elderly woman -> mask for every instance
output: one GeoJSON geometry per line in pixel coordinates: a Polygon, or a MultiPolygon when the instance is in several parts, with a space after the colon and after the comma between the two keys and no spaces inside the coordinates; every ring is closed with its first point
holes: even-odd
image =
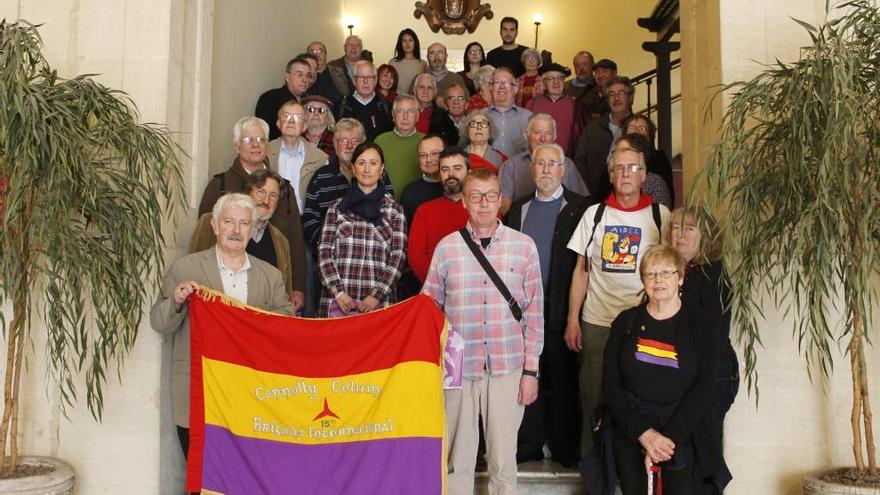
{"type": "Polygon", "coordinates": [[[394,99],[398,93],[398,84],[399,80],[397,71],[392,65],[386,64],[378,66],[377,73],[378,79],[376,89],[377,93],[381,94],[389,103],[393,103],[394,99]]]}
{"type": "Polygon", "coordinates": [[[384,168],[384,158],[381,148],[373,143],[363,143],[356,148],[352,157],[354,185],[327,210],[318,251],[318,257],[322,286],[319,315],[325,317],[335,314],[337,309],[345,314],[354,311],[363,313],[393,304],[395,295],[395,287],[400,277],[405,257],[405,218],[402,208],[380,183],[384,168]]]}
{"type": "MultiPolygon", "coordinates": [[[[674,206],[671,192],[660,175],[647,169],[645,179],[641,187],[642,191],[650,196],[654,203],[662,204],[671,209],[674,206]]],[[[644,156],[646,161],[650,151],[650,146],[641,134],[626,134],[615,141],[614,149],[627,148],[635,149],[644,156]]]]}
{"type": "Polygon", "coordinates": [[[461,142],[464,146],[464,151],[469,154],[471,169],[487,168],[497,174],[503,164],[508,158],[505,154],[491,146],[498,132],[497,126],[491,118],[481,112],[471,112],[467,117],[460,131],[461,135],[461,142]]]}
{"type": "Polygon", "coordinates": [[[603,395],[610,411],[614,459],[623,495],[646,493],[650,474],[655,485],[662,479],[663,491],[679,495],[696,493],[699,482],[716,471],[720,460],[719,440],[713,433],[716,429],[711,403],[717,351],[716,330],[700,310],[682,301],[679,292],[684,280],[686,261],[676,250],[659,244],[643,252],[639,269],[645,292],[646,303],[622,312],[613,322],[604,354],[603,375],[603,395]]]}
{"type": "Polygon", "coordinates": [[[543,85],[538,70],[541,65],[541,57],[537,50],[529,48],[523,51],[521,57],[521,61],[525,69],[525,73],[517,78],[517,84],[516,105],[524,108],[534,96],[543,95],[543,85]]]}
{"type": "Polygon", "coordinates": [[[668,157],[662,150],[658,150],[655,146],[656,126],[650,119],[643,115],[639,114],[633,114],[622,123],[624,134],[637,134],[644,137],[646,148],[645,152],[647,172],[659,175],[665,183],[669,191],[671,199],[670,203],[674,204],[675,195],[672,168],[668,157]]]}
{"type": "Polygon", "coordinates": [[[330,157],[332,157],[335,153],[333,138],[335,130],[335,119],[332,113],[332,105],[329,99],[320,95],[313,95],[305,97],[302,101],[307,116],[306,131],[302,134],[307,140],[330,157]]]}
{"type": "MultiPolygon", "coordinates": [[[[397,76],[398,87],[401,92],[411,92],[410,90],[413,80],[417,74],[427,72],[429,68],[427,62],[420,57],[420,41],[415,31],[409,28],[405,28],[399,32],[395,48],[394,57],[388,61],[388,65],[392,66],[395,70],[397,76]]],[[[378,73],[381,81],[381,66],[378,73]]],[[[393,101],[392,97],[388,100],[393,101]]]]}
{"type": "Polygon", "coordinates": [[[490,65],[483,65],[477,72],[473,79],[476,91],[470,96],[468,103],[468,109],[471,111],[483,109],[489,107],[492,102],[492,84],[495,68],[490,65]]]}
{"type": "Polygon", "coordinates": [[[469,93],[473,94],[477,92],[475,81],[479,70],[485,63],[485,52],[482,46],[479,42],[470,42],[465,49],[463,65],[464,69],[458,73],[462,78],[469,93]]]}

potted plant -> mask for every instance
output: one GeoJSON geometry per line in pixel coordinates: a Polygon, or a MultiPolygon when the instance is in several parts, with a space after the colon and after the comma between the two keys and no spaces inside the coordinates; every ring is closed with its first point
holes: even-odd
{"type": "Polygon", "coordinates": [[[830,374],[837,340],[846,341],[854,391],[851,420],[855,468],[831,471],[805,480],[806,493],[822,493],[818,485],[834,481],[855,485],[879,487],[872,424],[865,347],[869,333],[871,306],[877,295],[876,277],[880,271],[880,82],[880,15],[872,0],[852,0],[827,13],[832,19],[817,28],[797,20],[807,31],[813,43],[801,49],[800,61],[770,65],[750,81],[730,83],[719,91],[731,95],[711,157],[699,178],[694,201],[706,212],[720,217],[726,244],[723,256],[732,281],[732,315],[744,347],[746,372],[750,388],[755,385],[756,345],[760,345],[762,331],[758,322],[765,293],[793,319],[799,347],[805,355],[810,376],[830,374]]]}
{"type": "MultiPolygon", "coordinates": [[[[0,324],[7,342],[3,413],[0,423],[0,479],[40,469],[50,461],[22,462],[18,452],[19,389],[26,344],[32,332],[47,332],[47,360],[60,388],[63,408],[76,404],[81,390],[75,383],[82,377],[85,384],[85,402],[94,419],[100,420],[103,403],[102,386],[114,364],[120,365],[135,342],[145,303],[154,295],[164,261],[163,221],[184,203],[178,152],[167,130],[150,124],[140,125],[133,103],[121,92],[108,89],[86,75],[65,80],[57,76],[41,53],[42,45],[36,27],[25,22],[9,23],[0,21],[0,254],[0,304],[12,303],[11,320],[0,313],[0,324]]],[[[65,493],[73,483],[72,472],[63,466],[54,475],[53,488],[39,487],[34,480],[17,481],[34,489],[14,493],[65,493]]]]}

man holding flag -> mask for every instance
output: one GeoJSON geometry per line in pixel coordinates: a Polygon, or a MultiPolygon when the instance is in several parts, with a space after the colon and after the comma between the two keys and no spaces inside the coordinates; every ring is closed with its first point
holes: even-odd
{"type": "Polygon", "coordinates": [[[151,326],[159,333],[173,336],[172,394],[173,414],[184,456],[188,456],[189,442],[190,326],[187,308],[190,296],[201,286],[224,292],[228,296],[246,304],[272,312],[293,316],[295,311],[287,294],[281,272],[271,265],[247,254],[246,249],[257,220],[257,211],[253,199],[247,195],[234,193],[219,197],[213,208],[212,226],[217,240],[216,245],[202,251],[188,255],[174,262],[165,276],[159,296],[150,313],[151,326]]]}

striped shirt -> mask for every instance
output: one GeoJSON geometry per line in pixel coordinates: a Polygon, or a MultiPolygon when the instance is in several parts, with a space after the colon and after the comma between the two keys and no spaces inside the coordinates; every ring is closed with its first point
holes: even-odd
{"type": "MultiPolygon", "coordinates": [[[[307,244],[316,249],[320,236],[321,230],[327,210],[333,202],[345,195],[351,185],[351,181],[340,169],[338,157],[330,157],[329,163],[323,166],[316,171],[308,185],[304,209],[302,216],[304,235],[307,244]]],[[[394,194],[390,180],[384,171],[382,178],[386,193],[394,194]]]]}
{"type": "MultiPolygon", "coordinates": [[[[531,237],[499,224],[486,248],[481,248],[523,311],[522,323],[516,321],[508,305],[457,231],[443,238],[436,248],[422,292],[433,298],[444,311],[450,323],[465,339],[463,376],[470,379],[480,379],[486,371],[492,376],[506,375],[523,369],[538,370],[539,358],[543,348],[544,331],[543,292],[538,251],[531,237]]],[[[469,222],[467,227],[478,246],[479,242],[469,222]]]]}

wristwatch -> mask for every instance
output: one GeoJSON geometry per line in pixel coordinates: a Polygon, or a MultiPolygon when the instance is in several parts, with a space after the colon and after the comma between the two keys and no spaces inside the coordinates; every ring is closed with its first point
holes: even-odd
{"type": "Polygon", "coordinates": [[[537,370],[530,370],[524,369],[521,373],[525,376],[531,376],[537,378],[541,377],[540,376],[540,372],[537,370]]]}

